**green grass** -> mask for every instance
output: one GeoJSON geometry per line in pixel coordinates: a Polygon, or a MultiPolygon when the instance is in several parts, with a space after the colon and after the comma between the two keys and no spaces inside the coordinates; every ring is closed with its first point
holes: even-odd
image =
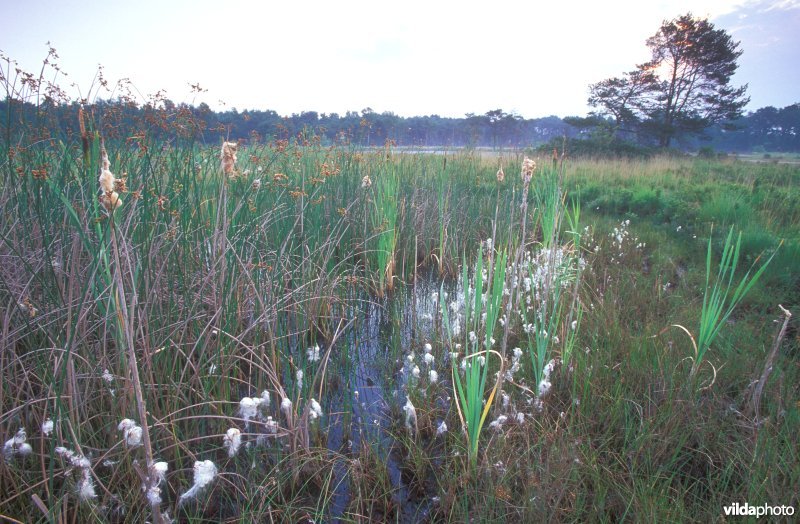
{"type": "Polygon", "coordinates": [[[709,238],[706,261],[706,278],[695,354],[691,374],[695,375],[702,364],[706,353],[723,326],[740,302],[745,298],[749,291],[758,281],[771,261],[774,254],[767,259],[756,269],[759,259],[758,257],[752,266],[734,287],[734,280],[739,262],[742,233],[733,241],[734,230],[731,228],[725,240],[721,260],[719,261],[717,276],[711,284],[712,266],[712,239],[709,238]]]}

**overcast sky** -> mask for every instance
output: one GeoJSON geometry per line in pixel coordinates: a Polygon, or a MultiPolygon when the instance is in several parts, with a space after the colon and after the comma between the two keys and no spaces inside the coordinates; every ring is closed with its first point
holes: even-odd
{"type": "MultiPolygon", "coordinates": [[[[76,83],[85,97],[100,63],[111,83],[128,76],[143,97],[163,89],[174,102],[207,103],[214,108],[273,109],[283,115],[308,110],[328,113],[371,108],[376,112],[391,111],[402,116],[423,115],[459,116],[501,108],[525,117],[585,115],[588,84],[629,71],[649,57],[645,42],[663,22],[690,11],[729,31],[745,50],[734,83],[749,83],[750,111],[768,105],[782,107],[800,101],[800,0],[606,0],[542,2],[407,0],[401,2],[363,1],[172,1],[168,0],[106,1],[0,0],[0,49],[24,69],[38,73],[49,42],[58,50],[60,67],[69,75],[63,84],[76,83]],[[191,92],[190,85],[197,83],[206,91],[198,95],[191,92]]],[[[107,98],[110,94],[93,90],[90,95],[107,98]]]]}

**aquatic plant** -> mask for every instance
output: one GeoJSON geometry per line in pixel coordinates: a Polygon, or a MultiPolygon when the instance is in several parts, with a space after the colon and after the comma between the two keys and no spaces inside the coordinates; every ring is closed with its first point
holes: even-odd
{"type": "MultiPolygon", "coordinates": [[[[501,251],[486,286],[486,294],[484,295],[483,250],[479,249],[474,272],[474,292],[469,277],[469,266],[464,258],[462,266],[462,275],[461,280],[464,292],[464,344],[466,354],[461,358],[451,358],[452,377],[460,420],[467,436],[471,464],[476,465],[481,430],[491,407],[503,372],[503,356],[492,348],[494,340],[492,336],[499,316],[502,303],[507,259],[505,251],[501,251]],[[494,384],[486,397],[487,380],[490,375],[487,357],[494,354],[500,361],[500,369],[494,384]],[[464,367],[464,378],[462,379],[459,369],[459,359],[464,367]],[[483,336],[483,349],[480,348],[478,333],[483,336]]],[[[442,301],[442,313],[447,336],[452,339],[452,331],[445,301],[442,301]]]]}

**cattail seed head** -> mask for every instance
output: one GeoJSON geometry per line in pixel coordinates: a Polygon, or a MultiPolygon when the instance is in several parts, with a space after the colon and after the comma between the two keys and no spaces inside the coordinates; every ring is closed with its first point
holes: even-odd
{"type": "Polygon", "coordinates": [[[220,156],[221,160],[221,166],[224,174],[233,177],[236,175],[235,167],[237,159],[237,152],[238,144],[235,142],[229,142],[223,142],[220,156]]]}
{"type": "Polygon", "coordinates": [[[525,184],[529,183],[533,176],[533,174],[536,168],[536,162],[528,157],[524,157],[521,170],[521,175],[522,179],[525,184]]]}
{"type": "Polygon", "coordinates": [[[79,127],[82,145],[82,149],[85,161],[88,161],[89,151],[89,143],[88,136],[85,125],[85,119],[84,109],[80,105],[78,113],[79,127]]]}
{"type": "Polygon", "coordinates": [[[116,190],[116,179],[114,175],[110,170],[110,162],[103,142],[101,140],[101,164],[102,166],[101,173],[98,179],[101,191],[100,202],[110,213],[121,205],[121,201],[119,195],[116,190]]]}
{"type": "Polygon", "coordinates": [[[119,195],[116,191],[109,192],[111,193],[106,193],[100,196],[100,201],[103,206],[110,212],[112,212],[122,204],[119,195]]]}
{"type": "Polygon", "coordinates": [[[114,186],[115,178],[111,171],[107,170],[103,170],[99,178],[100,187],[102,191],[106,193],[114,191],[114,186]]]}
{"type": "Polygon", "coordinates": [[[505,176],[505,174],[501,165],[496,174],[497,182],[501,184],[504,180],[505,176]]]}

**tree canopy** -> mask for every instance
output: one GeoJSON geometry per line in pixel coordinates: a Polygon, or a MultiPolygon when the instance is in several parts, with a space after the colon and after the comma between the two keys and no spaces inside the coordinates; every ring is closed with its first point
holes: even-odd
{"type": "Polygon", "coordinates": [[[689,13],[669,21],[664,21],[658,31],[645,42],[651,53],[651,60],[637,66],[635,70],[622,76],[601,81],[590,86],[589,105],[598,108],[597,114],[613,116],[618,132],[630,131],[630,126],[635,126],[638,133],[647,137],[662,147],[669,147],[676,137],[687,134],[699,134],[712,125],[733,120],[741,116],[743,107],[750,101],[746,94],[747,85],[737,87],[731,86],[731,80],[738,67],[737,59],[742,55],[739,42],[735,42],[725,30],[715,28],[707,19],[696,18],[689,13]]]}

